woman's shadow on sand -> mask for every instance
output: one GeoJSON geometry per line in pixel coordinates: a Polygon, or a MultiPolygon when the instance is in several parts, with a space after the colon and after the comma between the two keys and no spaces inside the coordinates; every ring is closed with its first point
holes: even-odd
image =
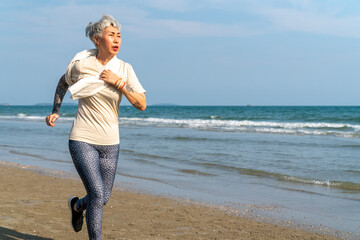
{"type": "Polygon", "coordinates": [[[0,227],[0,240],[12,240],[16,239],[23,240],[54,240],[51,238],[45,238],[36,236],[29,234],[21,233],[14,230],[2,227],[0,227]]]}

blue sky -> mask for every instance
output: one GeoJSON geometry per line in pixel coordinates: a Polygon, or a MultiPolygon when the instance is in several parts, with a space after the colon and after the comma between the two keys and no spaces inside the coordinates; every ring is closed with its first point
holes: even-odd
{"type": "MultiPolygon", "coordinates": [[[[123,26],[122,32],[123,42],[118,57],[123,60],[132,64],[141,83],[147,91],[148,104],[171,103],[183,105],[357,105],[360,101],[359,61],[360,53],[360,2],[353,0],[217,0],[169,0],[95,1],[1,0],[0,5],[1,82],[0,95],[0,103],[22,105],[51,102],[58,79],[64,72],[68,63],[76,52],[93,47],[91,41],[85,37],[85,27],[91,21],[98,21],[104,13],[115,17],[123,26]]],[[[64,97],[66,102],[72,102],[68,94],[64,97]]]]}

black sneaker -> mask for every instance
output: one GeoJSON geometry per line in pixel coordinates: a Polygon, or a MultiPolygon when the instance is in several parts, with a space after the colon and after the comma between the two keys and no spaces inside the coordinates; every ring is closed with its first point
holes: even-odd
{"type": "Polygon", "coordinates": [[[83,223],[83,217],[84,219],[83,212],[78,212],[74,210],[74,206],[77,201],[79,198],[75,196],[68,198],[68,205],[70,209],[71,215],[71,222],[72,228],[73,228],[75,232],[77,232],[81,231],[83,223]]]}

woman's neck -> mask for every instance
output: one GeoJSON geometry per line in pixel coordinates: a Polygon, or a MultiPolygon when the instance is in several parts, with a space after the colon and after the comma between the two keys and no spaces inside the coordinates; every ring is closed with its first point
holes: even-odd
{"type": "Polygon", "coordinates": [[[109,55],[105,55],[98,52],[96,56],[96,59],[104,66],[115,56],[109,55]]]}

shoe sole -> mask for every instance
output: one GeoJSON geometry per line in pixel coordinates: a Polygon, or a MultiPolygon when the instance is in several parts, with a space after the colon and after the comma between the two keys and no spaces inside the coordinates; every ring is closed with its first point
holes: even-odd
{"type": "Polygon", "coordinates": [[[72,228],[76,233],[76,229],[75,231],[73,224],[72,223],[73,214],[73,210],[71,205],[71,201],[75,198],[77,197],[75,196],[73,196],[68,199],[68,204],[71,214],[70,219],[70,223],[72,227],[72,228]]]}

